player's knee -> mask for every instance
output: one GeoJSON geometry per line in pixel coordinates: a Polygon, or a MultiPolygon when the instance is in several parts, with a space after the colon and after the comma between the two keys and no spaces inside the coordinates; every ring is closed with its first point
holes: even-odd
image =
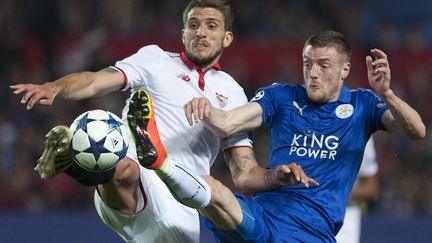
{"type": "Polygon", "coordinates": [[[116,171],[111,181],[113,184],[119,186],[123,187],[136,183],[136,182],[139,178],[139,167],[137,163],[131,159],[127,157],[126,157],[121,161],[120,161],[116,167],[116,171]]]}
{"type": "Polygon", "coordinates": [[[128,157],[126,157],[118,163],[116,167],[116,173],[115,173],[113,178],[113,182],[120,183],[125,183],[132,180],[135,181],[139,178],[139,168],[137,163],[128,157]]]}
{"type": "Polygon", "coordinates": [[[226,198],[228,192],[229,193],[231,194],[231,191],[218,180],[210,176],[203,176],[203,178],[208,184],[211,190],[211,199],[209,205],[210,206],[217,206],[219,207],[223,205],[225,201],[224,198],[226,198]]]}

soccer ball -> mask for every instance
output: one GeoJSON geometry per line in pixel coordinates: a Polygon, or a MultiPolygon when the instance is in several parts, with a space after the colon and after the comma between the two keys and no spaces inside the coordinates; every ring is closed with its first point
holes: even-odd
{"type": "Polygon", "coordinates": [[[102,110],[90,110],[77,117],[70,126],[72,136],[70,152],[71,151],[72,158],[78,165],[84,169],[97,172],[104,171],[114,168],[119,161],[125,157],[128,148],[128,144],[126,139],[126,134],[127,130],[121,119],[114,114],[110,112],[102,110]]]}

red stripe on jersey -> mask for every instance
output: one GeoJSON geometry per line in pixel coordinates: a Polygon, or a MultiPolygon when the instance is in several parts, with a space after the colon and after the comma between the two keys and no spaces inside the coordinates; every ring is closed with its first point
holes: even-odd
{"type": "Polygon", "coordinates": [[[121,68],[117,67],[114,66],[113,69],[114,67],[117,71],[121,72],[121,73],[123,76],[123,85],[121,89],[119,90],[124,90],[122,89],[126,88],[128,81],[128,79],[125,73],[121,68]]]}
{"type": "Polygon", "coordinates": [[[204,78],[205,74],[208,70],[212,68],[218,70],[222,70],[222,68],[220,64],[218,63],[216,63],[210,67],[210,68],[205,71],[201,71],[203,70],[197,65],[190,60],[185,53],[186,52],[181,52],[180,55],[182,61],[191,69],[195,68],[199,75],[198,85],[201,90],[204,91],[205,84],[205,80],[204,78]]]}
{"type": "Polygon", "coordinates": [[[137,214],[141,213],[147,206],[147,196],[145,192],[144,188],[142,184],[141,179],[139,179],[139,184],[140,190],[142,194],[144,202],[143,208],[136,213],[137,214]]]}

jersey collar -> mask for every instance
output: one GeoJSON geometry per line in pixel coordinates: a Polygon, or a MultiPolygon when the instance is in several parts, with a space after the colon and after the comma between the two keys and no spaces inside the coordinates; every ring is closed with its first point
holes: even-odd
{"type": "MultiPolygon", "coordinates": [[[[337,102],[342,103],[346,103],[344,104],[350,103],[351,99],[351,92],[347,86],[343,85],[342,85],[341,89],[337,102]]],[[[308,97],[305,85],[302,85],[303,89],[303,96],[310,102],[311,102],[309,98],[308,97]]]]}
{"type": "Polygon", "coordinates": [[[217,63],[213,65],[208,69],[204,71],[197,65],[190,60],[186,55],[185,52],[181,52],[180,55],[182,61],[191,69],[196,69],[199,75],[198,85],[201,90],[204,91],[205,81],[204,77],[206,72],[211,69],[221,70],[222,69],[220,64],[218,63],[217,63]]]}
{"type": "MultiPolygon", "coordinates": [[[[191,69],[195,68],[197,70],[201,70],[201,68],[190,60],[187,56],[184,51],[180,53],[181,60],[191,69]]],[[[221,64],[217,63],[213,65],[209,68],[209,69],[213,68],[217,70],[222,70],[221,64]]]]}
{"type": "Polygon", "coordinates": [[[342,85],[341,91],[339,95],[338,102],[343,103],[350,103],[351,99],[351,93],[348,87],[344,85],[342,85]]]}

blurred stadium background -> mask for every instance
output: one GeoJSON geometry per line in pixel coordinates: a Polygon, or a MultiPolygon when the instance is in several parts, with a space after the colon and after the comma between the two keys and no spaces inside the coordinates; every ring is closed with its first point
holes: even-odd
{"type": "MultiPolygon", "coordinates": [[[[105,0],[0,0],[0,105],[6,109],[0,115],[0,242],[120,242],[121,240],[99,220],[92,203],[93,189],[81,187],[66,176],[61,175],[48,181],[41,181],[33,170],[34,164],[42,151],[44,134],[53,126],[60,124],[70,124],[75,117],[86,110],[100,108],[119,114],[129,92],[120,92],[101,98],[75,102],[57,100],[52,108],[38,107],[31,112],[19,103],[21,97],[12,96],[7,85],[22,82],[42,83],[53,80],[68,73],[83,70],[99,70],[135,52],[142,46],[155,43],[170,51],[181,51],[182,10],[187,0],[105,0]]],[[[375,1],[371,0],[232,0],[235,16],[235,42],[224,53],[221,64],[245,89],[250,99],[257,87],[268,85],[276,81],[302,82],[301,51],[304,40],[318,31],[332,29],[346,34],[353,44],[354,50],[352,72],[347,83],[351,88],[368,87],[364,62],[364,58],[370,48],[377,47],[387,52],[391,63],[393,89],[419,112],[428,128],[428,138],[414,143],[400,136],[376,134],[376,144],[379,158],[380,196],[376,201],[370,203],[364,221],[362,242],[432,242],[432,140],[431,133],[432,111],[431,107],[432,73],[432,1],[414,0],[375,1]]],[[[262,128],[254,133],[255,148],[259,162],[267,161],[268,131],[262,128]]],[[[217,159],[211,173],[232,187],[231,178],[222,159],[217,159]]],[[[205,231],[202,242],[212,242],[211,235],[205,231]]]]}

